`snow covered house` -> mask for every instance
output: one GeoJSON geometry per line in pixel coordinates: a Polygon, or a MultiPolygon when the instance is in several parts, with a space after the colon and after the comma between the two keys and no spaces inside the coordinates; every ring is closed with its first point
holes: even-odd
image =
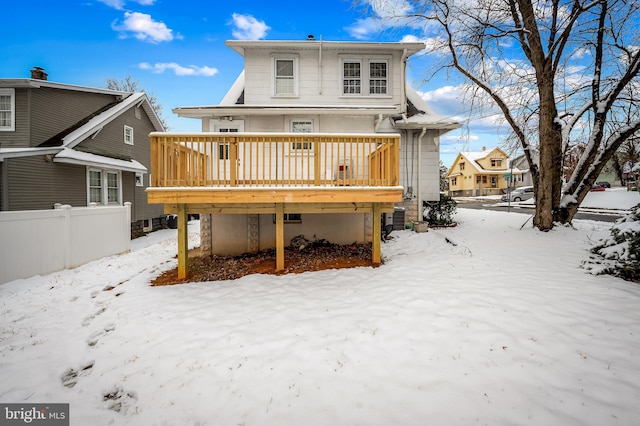
{"type": "Polygon", "coordinates": [[[0,78],[0,211],[40,210],[53,208],[57,204],[66,204],[75,207],[95,203],[99,205],[121,205],[131,201],[132,234],[163,226],[164,217],[162,207],[148,204],[144,189],[149,183],[150,153],[148,133],[165,130],[144,93],[131,93],[52,82],[42,68],[31,69],[31,78],[0,78]]]}
{"type": "Polygon", "coordinates": [[[510,167],[507,154],[498,147],[487,150],[484,146],[481,152],[462,152],[457,155],[446,176],[449,184],[449,191],[452,196],[473,196],[502,194],[508,187],[512,180],[516,183],[521,181],[523,172],[519,169],[510,167]]]}
{"type": "MultiPolygon", "coordinates": [[[[426,47],[421,43],[328,42],[309,37],[307,41],[227,41],[226,45],[244,57],[244,69],[218,105],[177,107],[172,110],[177,115],[201,120],[203,133],[193,134],[162,133],[152,134],[152,187],[147,190],[150,202],[165,203],[165,213],[181,213],[180,224],[184,230],[187,214],[200,212],[202,220],[201,244],[217,254],[241,253],[277,247],[277,269],[284,268],[283,247],[295,236],[303,234],[309,239],[320,238],[337,243],[373,241],[374,263],[380,263],[380,213],[394,211],[395,206],[405,207],[405,221],[418,220],[423,201],[439,200],[439,137],[460,124],[436,115],[407,83],[406,71],[407,59],[426,47]]],[[[179,246],[179,275],[186,272],[186,237],[183,233],[179,246]]]]}

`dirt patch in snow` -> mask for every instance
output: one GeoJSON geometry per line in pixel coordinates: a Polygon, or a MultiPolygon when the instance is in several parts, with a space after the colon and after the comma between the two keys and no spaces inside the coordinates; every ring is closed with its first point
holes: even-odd
{"type": "Polygon", "coordinates": [[[186,279],[177,279],[177,268],[167,271],[152,281],[152,286],[158,286],[194,282],[201,282],[227,280],[233,280],[251,274],[267,274],[282,275],[282,274],[366,266],[372,266],[372,248],[370,243],[366,244],[356,243],[345,245],[334,244],[322,240],[285,248],[285,270],[276,272],[275,267],[275,249],[236,256],[196,256],[196,251],[190,251],[188,275],[186,279]]]}

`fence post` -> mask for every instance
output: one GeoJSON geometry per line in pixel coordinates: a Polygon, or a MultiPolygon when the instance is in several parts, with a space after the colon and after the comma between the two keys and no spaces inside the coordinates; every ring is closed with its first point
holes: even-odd
{"type": "Polygon", "coordinates": [[[72,238],[72,234],[71,211],[72,207],[69,205],[63,205],[59,207],[63,212],[63,218],[64,240],[64,268],[67,269],[71,267],[72,263],[72,245],[73,243],[72,238]]]}
{"type": "Polygon", "coordinates": [[[123,228],[124,233],[123,236],[125,237],[126,245],[126,252],[130,251],[131,235],[131,210],[132,202],[125,202],[124,204],[125,210],[124,230],[123,228]]]}

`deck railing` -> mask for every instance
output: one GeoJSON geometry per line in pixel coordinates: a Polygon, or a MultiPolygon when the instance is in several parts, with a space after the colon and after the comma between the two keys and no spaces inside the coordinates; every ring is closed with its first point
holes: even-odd
{"type": "Polygon", "coordinates": [[[151,165],[152,187],[227,187],[248,186],[255,187],[278,186],[395,186],[399,184],[399,135],[372,135],[276,133],[189,133],[150,133],[151,145],[151,165]]]}

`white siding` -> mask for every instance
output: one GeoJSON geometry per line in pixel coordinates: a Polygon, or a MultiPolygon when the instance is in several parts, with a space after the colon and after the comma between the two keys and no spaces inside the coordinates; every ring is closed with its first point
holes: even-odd
{"type": "MultiPolygon", "coordinates": [[[[400,52],[391,52],[373,55],[365,53],[360,53],[356,50],[352,52],[341,52],[324,48],[322,52],[322,63],[319,67],[319,53],[318,49],[272,52],[268,50],[256,49],[245,49],[245,105],[259,105],[270,104],[275,105],[294,104],[325,105],[396,105],[400,104],[403,68],[401,62],[400,52]],[[342,96],[341,63],[341,57],[357,57],[366,60],[370,58],[379,59],[388,59],[389,73],[389,93],[385,96],[374,96],[366,94],[359,96],[342,96]],[[273,96],[273,57],[279,55],[295,55],[298,63],[297,70],[298,96],[287,96],[279,97],[273,96]],[[318,77],[321,72],[322,77],[321,82],[318,77]]],[[[368,73],[368,66],[363,68],[363,73],[368,73]]]]}
{"type": "Polygon", "coordinates": [[[411,188],[413,197],[420,197],[419,204],[421,206],[423,200],[428,201],[435,201],[439,200],[439,149],[436,143],[438,136],[438,131],[427,131],[422,138],[421,144],[419,144],[419,138],[421,131],[408,131],[408,138],[403,138],[400,150],[400,183],[405,189],[405,193],[411,188]],[[421,164],[417,164],[420,160],[421,164]]]}
{"type": "MultiPolygon", "coordinates": [[[[309,240],[318,239],[324,239],[333,243],[346,244],[365,240],[365,214],[352,213],[354,214],[302,214],[302,223],[285,223],[285,245],[289,245],[291,239],[296,236],[303,235],[309,240]]],[[[222,255],[235,255],[248,252],[248,228],[247,215],[239,214],[213,214],[211,223],[212,235],[212,253],[222,255]]],[[[275,247],[275,226],[272,215],[268,214],[259,215],[259,251],[275,247]]]]}

